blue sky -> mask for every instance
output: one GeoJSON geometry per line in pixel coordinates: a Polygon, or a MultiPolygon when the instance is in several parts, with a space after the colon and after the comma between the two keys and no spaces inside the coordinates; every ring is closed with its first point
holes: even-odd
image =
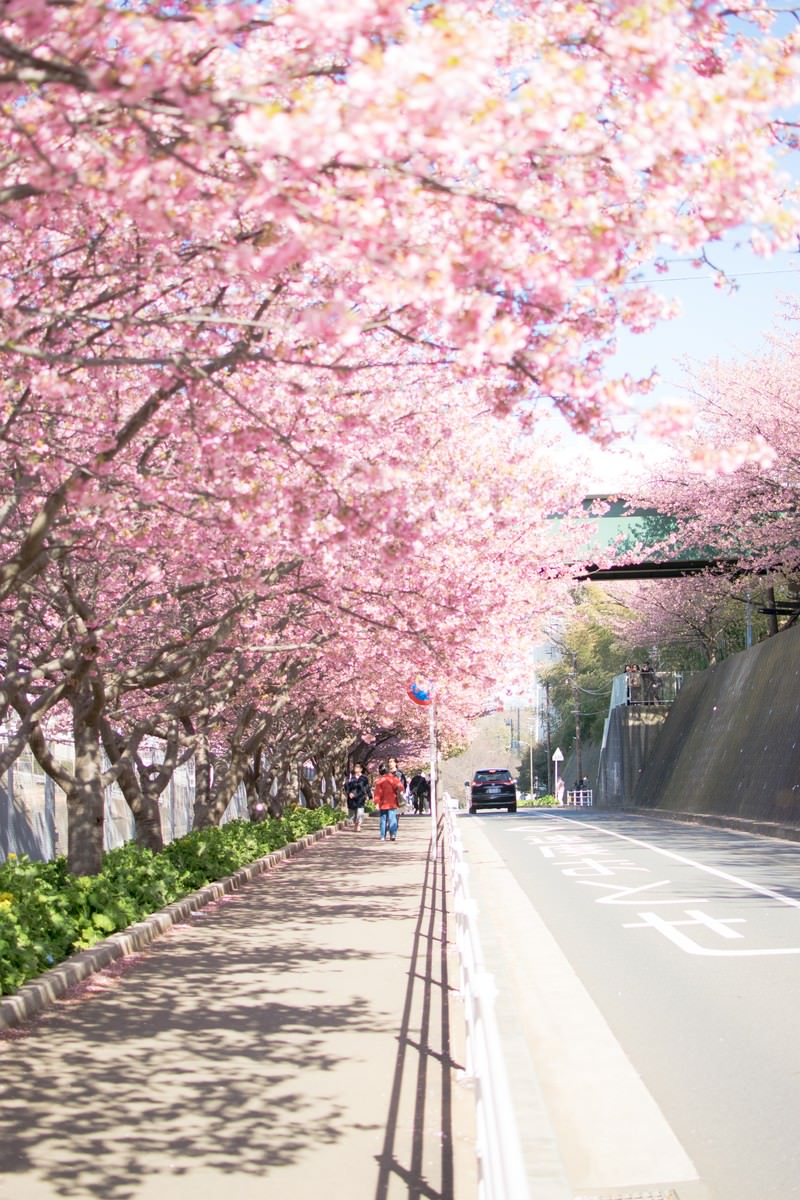
{"type": "MultiPolygon", "coordinates": [[[[712,261],[726,272],[739,286],[732,292],[714,287],[714,274],[708,266],[698,269],[673,259],[669,275],[660,277],[653,271],[642,275],[660,293],[681,303],[681,315],[646,334],[619,333],[619,350],[609,366],[610,377],[627,372],[638,378],[655,368],[661,377],[658,387],[642,404],[647,407],[659,400],[689,400],[692,362],[697,366],[714,358],[729,361],[751,356],[767,349],[766,340],[768,333],[786,331],[782,298],[793,298],[800,306],[800,253],[780,252],[768,258],[757,257],[749,250],[743,235],[741,243],[732,238],[713,247],[712,261]]],[[[557,435],[563,437],[565,456],[587,455],[591,464],[588,491],[602,491],[623,486],[630,473],[630,465],[617,455],[588,446],[584,438],[578,443],[567,433],[563,424],[557,435]]],[[[626,447],[636,460],[645,462],[662,450],[637,430],[635,420],[629,423],[630,433],[626,447]]]]}
{"type": "Polygon", "coordinates": [[[759,352],[769,331],[783,327],[781,295],[792,296],[800,302],[800,253],[781,252],[767,259],[756,257],[746,248],[727,244],[712,251],[713,260],[735,280],[738,286],[734,292],[715,288],[710,268],[693,269],[689,264],[673,263],[669,276],[646,275],[658,292],[681,303],[682,315],[671,322],[664,323],[651,333],[638,335],[625,332],[619,337],[620,349],[613,365],[640,375],[656,366],[662,378],[656,395],[674,394],[686,381],[686,373],[679,360],[687,357],[703,363],[712,358],[733,359],[759,352]]]}

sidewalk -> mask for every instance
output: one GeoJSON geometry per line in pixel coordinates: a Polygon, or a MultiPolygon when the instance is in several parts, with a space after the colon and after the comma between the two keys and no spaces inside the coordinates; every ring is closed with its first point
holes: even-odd
{"type": "Polygon", "coordinates": [[[474,1099],[456,1074],[465,1062],[452,923],[448,920],[444,856],[429,862],[430,820],[402,817],[397,844],[379,842],[375,817],[359,835],[347,830],[326,838],[168,931],[144,951],[113,964],[28,1024],[0,1036],[0,1200],[101,1197],[105,1200],[284,1200],[398,1200],[402,1197],[475,1200],[474,1099]]]}

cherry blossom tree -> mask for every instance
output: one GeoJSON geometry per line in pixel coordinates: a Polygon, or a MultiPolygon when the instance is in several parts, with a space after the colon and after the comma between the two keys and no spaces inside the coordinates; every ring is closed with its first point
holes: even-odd
{"type": "Polygon", "coordinates": [[[723,572],[712,571],[671,579],[644,580],[631,584],[609,586],[608,591],[620,606],[611,612],[611,627],[626,651],[626,657],[636,661],[654,654],[660,667],[678,669],[702,669],[745,647],[748,615],[756,638],[766,633],[766,624],[754,601],[752,583],[743,577],[733,580],[723,572]]]}
{"type": "MultiPolygon", "coordinates": [[[[98,546],[92,513],[123,517],[121,477],[83,500],[92,537],[74,538],[68,554],[55,544],[52,563],[24,586],[38,599],[12,614],[16,656],[27,668],[6,680],[6,700],[26,724],[26,738],[43,713],[60,703],[74,734],[81,714],[75,778],[46,754],[38,733],[33,744],[41,763],[67,792],[74,836],[70,859],[90,870],[99,860],[103,787],[116,778],[131,805],[143,840],[158,844],[158,794],[183,753],[194,751],[198,786],[197,823],[218,818],[268,743],[272,763],[319,755],[324,730],[347,721],[350,730],[413,726],[404,686],[420,666],[440,680],[456,723],[494,683],[498,662],[487,659],[487,647],[499,646],[509,626],[527,625],[532,639],[538,617],[550,603],[530,564],[560,553],[545,525],[542,503],[513,485],[530,448],[506,427],[487,445],[488,418],[476,411],[473,423],[444,437],[441,427],[414,438],[407,461],[392,462],[398,439],[392,428],[368,452],[376,461],[366,469],[359,445],[340,464],[339,496],[344,494],[351,468],[376,510],[367,524],[367,499],[361,507],[361,539],[350,533],[347,558],[338,553],[339,523],[331,525],[328,489],[306,486],[304,516],[316,510],[318,519],[298,538],[293,504],[279,521],[280,506],[272,503],[264,530],[246,526],[244,543],[234,537],[233,509],[217,504],[211,521],[191,502],[183,515],[172,499],[170,536],[159,536],[165,509],[138,510],[131,528],[108,525],[98,546]],[[154,736],[167,746],[163,763],[144,763],[141,740],[154,736]],[[402,519],[416,532],[411,546],[398,539],[398,517],[386,513],[404,495],[402,519]],[[260,565],[283,544],[304,552],[273,566],[260,565]],[[532,576],[526,593],[507,588],[527,572],[532,576]],[[111,764],[103,771],[98,760],[100,739],[111,764]],[[508,595],[499,606],[498,583],[508,595]]],[[[275,457],[251,468],[261,490],[281,463],[275,457]]],[[[543,465],[539,477],[545,496],[555,491],[543,465]]]]}
{"type": "Polygon", "coordinates": [[[732,621],[743,631],[748,608],[757,633],[778,632],[774,597],[797,600],[800,551],[798,532],[800,425],[796,403],[798,362],[797,308],[789,305],[784,332],[775,334],[761,353],[734,362],[713,361],[696,369],[692,392],[694,426],[676,441],[674,454],[647,481],[647,503],[671,518],[674,528],[659,549],[674,558],[694,556],[717,561],[717,568],[696,578],[663,585],[657,594],[648,588],[637,594],[638,622],[666,634],[670,623],[694,630],[693,636],[706,662],[716,660],[718,640],[732,621]],[[768,624],[761,609],[772,609],[768,624]]]}
{"type": "Polygon", "coordinates": [[[554,404],[576,428],[603,440],[628,394],[650,382],[605,378],[618,324],[644,330],[667,311],[635,273],[665,247],[692,254],[742,221],[754,225],[758,250],[789,244],[797,231],[796,199],[775,165],[794,145],[786,114],[798,97],[797,44],[756,0],[522,2],[509,9],[481,2],[410,7],[395,0],[332,0],[321,17],[312,0],[281,0],[272,6],[6,0],[0,46],[0,215],[4,223],[0,302],[3,448],[0,523],[0,637],[6,660],[1,702],[17,721],[9,756],[28,740],[71,797],[73,864],[97,865],[102,786],[117,778],[147,838],[156,838],[157,791],[185,752],[197,757],[200,820],[218,819],[234,787],[280,770],[316,754],[324,770],[359,737],[423,738],[423,719],[403,701],[405,681],[420,670],[437,680],[452,735],[523,655],[560,593],[545,586],[573,560],[546,520],[581,498],[536,455],[539,407],[554,404]],[[44,732],[64,720],[79,749],[73,777],[48,758],[44,732]],[[162,739],[165,760],[154,771],[139,752],[146,737],[162,739]]]}
{"type": "Polygon", "coordinates": [[[644,329],[664,308],[646,289],[622,288],[661,244],[689,251],[745,219],[758,223],[775,244],[791,239],[797,222],[783,186],[774,179],[773,156],[786,128],[773,113],[796,99],[795,35],[769,36],[769,10],[748,0],[732,5],[668,1],[645,7],[599,0],[578,5],[527,2],[508,14],[482,2],[411,9],[402,3],[331,4],[322,23],[313,3],[284,3],[264,12],[249,5],[73,5],[11,0],[3,43],[7,160],[4,193],[9,226],[5,349],[35,393],[86,391],[86,372],[137,381],[135,402],[113,384],[93,415],[101,455],[110,456],[192,379],[208,381],[248,360],[268,370],[277,363],[356,371],[398,342],[422,359],[486,381],[487,401],[502,412],[534,395],[550,396],[577,425],[600,433],[620,394],[601,374],[617,321],[644,329]],[[284,299],[285,320],[271,311],[277,295],[284,299]],[[65,365],[79,380],[65,385],[65,365]]]}

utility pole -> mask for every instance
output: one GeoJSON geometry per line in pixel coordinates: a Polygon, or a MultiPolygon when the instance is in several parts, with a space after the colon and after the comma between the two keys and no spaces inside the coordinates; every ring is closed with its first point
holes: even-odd
{"type": "Polygon", "coordinates": [[[572,656],[573,668],[572,683],[575,731],[576,773],[579,782],[583,777],[582,764],[581,730],[580,721],[581,716],[577,678],[577,655],[573,651],[572,656]]]}
{"type": "Polygon", "coordinates": [[[545,682],[545,703],[547,758],[547,778],[548,794],[552,794],[552,759],[551,736],[551,723],[549,693],[549,682],[545,682]]]}
{"type": "Polygon", "coordinates": [[[431,840],[429,854],[429,860],[435,862],[438,856],[438,782],[437,778],[438,768],[438,752],[436,730],[435,705],[435,695],[431,693],[429,717],[430,771],[430,794],[429,798],[431,813],[431,840]]]}
{"type": "Polygon", "coordinates": [[[746,592],[745,623],[745,648],[750,649],[753,643],[753,636],[752,615],[753,609],[750,588],[746,592]]]}
{"type": "Polygon", "coordinates": [[[532,797],[535,797],[534,778],[534,727],[531,723],[529,726],[529,756],[530,778],[530,783],[529,790],[532,797]]]}

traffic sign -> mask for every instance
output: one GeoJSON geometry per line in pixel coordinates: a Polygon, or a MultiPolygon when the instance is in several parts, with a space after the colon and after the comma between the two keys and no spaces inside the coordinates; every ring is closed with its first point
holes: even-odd
{"type": "Polygon", "coordinates": [[[413,702],[419,705],[426,706],[431,704],[433,688],[431,682],[421,676],[417,676],[409,685],[407,689],[407,695],[413,702]]]}
{"type": "Polygon", "coordinates": [[[557,763],[564,761],[564,756],[560,748],[558,746],[552,756],[552,761],[557,763]]]}

